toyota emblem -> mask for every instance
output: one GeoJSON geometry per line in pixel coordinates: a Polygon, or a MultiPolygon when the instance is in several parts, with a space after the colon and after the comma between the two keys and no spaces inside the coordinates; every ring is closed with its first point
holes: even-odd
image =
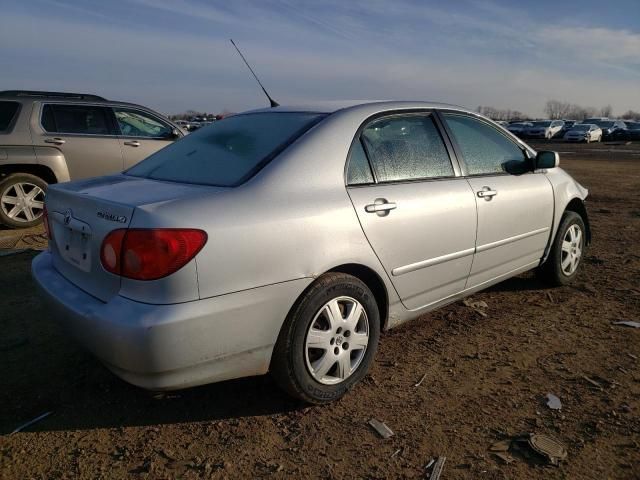
{"type": "Polygon", "coordinates": [[[65,211],[64,216],[64,223],[65,225],[69,225],[72,218],[72,213],[71,209],[69,209],[65,211]]]}

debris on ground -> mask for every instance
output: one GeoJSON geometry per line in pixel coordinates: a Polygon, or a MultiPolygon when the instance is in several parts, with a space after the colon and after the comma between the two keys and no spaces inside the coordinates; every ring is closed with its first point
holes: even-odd
{"type": "Polygon", "coordinates": [[[482,316],[486,318],[488,315],[483,309],[489,308],[486,302],[479,300],[466,299],[462,301],[464,305],[472,309],[477,313],[482,316]]]}
{"type": "Polygon", "coordinates": [[[15,429],[9,435],[17,433],[34,424],[42,420],[47,417],[53,413],[52,411],[49,411],[21,425],[15,429]]]}
{"type": "Polygon", "coordinates": [[[401,453],[402,449],[400,448],[396,450],[390,457],[390,458],[394,458],[396,456],[401,453]]]}
{"type": "Polygon", "coordinates": [[[590,378],[585,375],[583,375],[582,378],[595,387],[599,389],[602,389],[602,385],[596,381],[590,378]]]}
{"type": "Polygon", "coordinates": [[[371,427],[373,427],[380,436],[385,439],[389,438],[394,435],[394,432],[385,424],[376,419],[372,419],[368,422],[371,427]]]}
{"type": "Polygon", "coordinates": [[[444,456],[439,456],[433,465],[433,467],[429,475],[429,480],[438,480],[440,477],[443,471],[445,462],[446,462],[446,457],[444,456]]]}
{"type": "Polygon", "coordinates": [[[546,404],[550,409],[555,410],[559,410],[562,408],[562,404],[560,400],[556,395],[549,393],[546,396],[547,401],[546,404]]]}
{"type": "Polygon", "coordinates": [[[626,326],[634,328],[640,328],[640,322],[630,321],[616,321],[618,322],[613,322],[613,325],[619,325],[626,326]]]}
{"type": "Polygon", "coordinates": [[[520,435],[494,443],[489,448],[489,452],[506,464],[510,464],[516,460],[511,454],[511,452],[518,453],[527,458],[531,458],[533,454],[543,458],[546,462],[557,466],[560,461],[566,460],[567,456],[567,450],[564,444],[553,438],[543,434],[539,434],[527,433],[529,434],[520,435]]]}
{"type": "Polygon", "coordinates": [[[549,436],[541,434],[530,434],[527,436],[520,437],[514,441],[520,445],[526,443],[536,453],[546,458],[550,464],[557,466],[559,462],[565,460],[567,457],[567,450],[564,444],[549,436]]]}
{"type": "Polygon", "coordinates": [[[427,377],[427,373],[425,373],[420,379],[417,383],[414,384],[414,387],[419,387],[423,382],[426,378],[427,377]]]}

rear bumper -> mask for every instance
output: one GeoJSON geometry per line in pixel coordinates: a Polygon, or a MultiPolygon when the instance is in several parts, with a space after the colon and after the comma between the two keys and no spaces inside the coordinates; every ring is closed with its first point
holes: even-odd
{"type": "Polygon", "coordinates": [[[101,360],[112,371],[127,382],[152,390],[171,390],[247,376],[263,374],[268,371],[272,350],[287,313],[297,297],[312,280],[305,278],[197,301],[167,305],[153,305],[136,302],[120,296],[114,296],[107,304],[86,293],[68,281],[53,267],[51,254],[45,251],[32,261],[32,274],[40,288],[54,318],[86,348],[101,360]]]}

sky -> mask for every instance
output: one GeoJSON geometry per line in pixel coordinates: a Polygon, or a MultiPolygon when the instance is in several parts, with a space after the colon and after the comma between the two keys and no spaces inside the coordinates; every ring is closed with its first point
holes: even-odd
{"type": "Polygon", "coordinates": [[[113,99],[142,104],[167,114],[193,109],[206,112],[239,111],[267,106],[266,100],[228,40],[233,37],[270,93],[280,104],[301,104],[325,100],[423,100],[450,103],[474,109],[479,105],[516,109],[535,116],[542,115],[545,102],[550,98],[595,107],[610,105],[618,115],[629,109],[640,111],[640,0],[519,1],[477,0],[430,1],[388,0],[324,0],[308,1],[280,0],[245,1],[185,0],[0,0],[0,89],[40,89],[94,93],[113,99]]]}

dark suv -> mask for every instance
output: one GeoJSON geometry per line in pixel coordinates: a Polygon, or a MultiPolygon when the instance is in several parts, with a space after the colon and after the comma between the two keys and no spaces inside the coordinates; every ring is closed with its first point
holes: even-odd
{"type": "Polygon", "coordinates": [[[0,222],[11,227],[29,227],[41,222],[44,196],[48,184],[107,174],[122,171],[183,136],[184,132],[175,124],[160,114],[139,105],[110,101],[95,95],[68,93],[29,91],[1,91],[0,96],[0,222]]]}

